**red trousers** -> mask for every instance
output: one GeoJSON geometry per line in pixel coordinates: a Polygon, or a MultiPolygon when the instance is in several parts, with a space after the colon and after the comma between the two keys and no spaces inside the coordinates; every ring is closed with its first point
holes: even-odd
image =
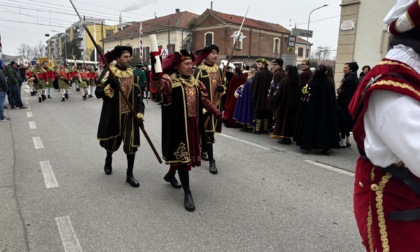
{"type": "Polygon", "coordinates": [[[388,213],[393,212],[420,208],[420,197],[415,194],[410,188],[400,181],[394,178],[380,167],[376,167],[368,161],[360,157],[357,163],[356,168],[354,194],[354,209],[356,220],[363,243],[367,251],[384,252],[388,251],[397,252],[416,252],[420,251],[420,220],[412,221],[403,221],[389,220],[388,213]]]}

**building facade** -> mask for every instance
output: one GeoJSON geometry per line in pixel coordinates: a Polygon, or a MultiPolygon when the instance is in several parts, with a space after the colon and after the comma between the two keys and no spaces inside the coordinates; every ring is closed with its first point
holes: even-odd
{"type": "Polygon", "coordinates": [[[175,13],[168,15],[140,22],[137,22],[114,34],[104,39],[104,52],[109,51],[118,45],[133,46],[133,58],[135,59],[144,61],[146,64],[150,64],[150,47],[149,34],[156,34],[158,44],[163,50],[165,54],[169,54],[184,48],[191,49],[191,24],[199,15],[185,11],[182,12],[176,8],[175,13]],[[140,54],[139,50],[140,46],[140,25],[142,28],[143,33],[142,42],[142,48],[143,56],[140,60],[140,54]]]}
{"type": "Polygon", "coordinates": [[[374,66],[385,56],[388,50],[388,44],[389,36],[386,30],[387,28],[383,21],[384,18],[395,3],[395,0],[342,0],[341,9],[341,15],[339,36],[337,50],[335,81],[338,87],[343,76],[342,70],[345,63],[354,61],[358,62],[360,69],[365,65],[374,66]]]}

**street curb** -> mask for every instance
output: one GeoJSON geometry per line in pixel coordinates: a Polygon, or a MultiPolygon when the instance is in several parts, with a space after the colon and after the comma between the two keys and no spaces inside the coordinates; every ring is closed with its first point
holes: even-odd
{"type": "MultiPolygon", "coordinates": [[[[0,204],[1,208],[0,215],[0,251],[28,251],[26,236],[17,198],[15,184],[15,161],[13,139],[11,124],[11,122],[0,122],[0,137],[1,141],[0,148],[0,196],[0,204]]],[[[7,110],[5,110],[5,114],[7,114],[7,110]]]]}

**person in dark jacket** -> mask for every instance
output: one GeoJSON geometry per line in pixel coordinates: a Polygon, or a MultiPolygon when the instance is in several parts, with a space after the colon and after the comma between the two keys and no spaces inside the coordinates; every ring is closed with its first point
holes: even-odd
{"type": "Polygon", "coordinates": [[[299,75],[299,90],[303,90],[302,89],[309,81],[312,78],[313,74],[313,73],[310,69],[310,61],[308,60],[303,60],[300,65],[300,68],[301,72],[299,75]]]}
{"type": "Polygon", "coordinates": [[[11,119],[4,116],[4,105],[6,96],[8,89],[8,85],[4,75],[3,70],[0,69],[0,121],[8,121],[11,119]]]}
{"type": "Polygon", "coordinates": [[[102,147],[106,150],[107,154],[105,161],[104,171],[109,176],[112,172],[112,154],[119,149],[122,142],[124,142],[123,149],[127,157],[127,173],[126,182],[133,187],[139,187],[139,182],[133,177],[133,170],[135,158],[135,154],[140,144],[139,126],[143,124],[145,107],[139,85],[134,83],[134,77],[132,69],[129,66],[130,57],[132,54],[132,48],[127,46],[117,46],[105,55],[110,65],[110,69],[104,69],[97,81],[97,87],[95,91],[96,98],[103,98],[103,104],[98,129],[97,137],[102,147]],[[127,104],[119,92],[120,88],[131,104],[127,104]],[[113,72],[115,79],[110,75],[109,71],[113,72]],[[136,114],[132,114],[133,109],[136,114]]]}
{"type": "Polygon", "coordinates": [[[353,125],[353,120],[348,110],[348,106],[359,84],[359,80],[357,76],[358,64],[355,62],[350,62],[345,64],[343,68],[344,78],[342,79],[340,87],[337,90],[338,115],[339,121],[339,130],[341,139],[340,142],[340,147],[351,147],[350,136],[350,131],[352,131],[353,125]]]}
{"type": "Polygon", "coordinates": [[[254,79],[253,79],[251,88],[252,92],[252,103],[255,110],[255,117],[256,125],[254,133],[259,134],[268,132],[268,127],[270,120],[271,116],[271,112],[269,107],[268,98],[267,98],[273,76],[273,73],[267,68],[269,63],[265,58],[260,58],[256,60],[259,71],[255,75],[254,79]]]}
{"type": "Polygon", "coordinates": [[[359,83],[363,82],[362,81],[362,80],[367,73],[371,70],[371,67],[368,65],[366,65],[362,67],[362,71],[359,76],[359,83]]]}
{"type": "Polygon", "coordinates": [[[19,85],[21,84],[20,81],[21,79],[20,74],[18,70],[17,65],[15,61],[12,61],[8,69],[7,68],[8,78],[8,83],[10,91],[10,103],[11,109],[15,109],[13,108],[18,107],[21,109],[26,109],[29,107],[24,106],[21,99],[20,89],[19,85]]]}

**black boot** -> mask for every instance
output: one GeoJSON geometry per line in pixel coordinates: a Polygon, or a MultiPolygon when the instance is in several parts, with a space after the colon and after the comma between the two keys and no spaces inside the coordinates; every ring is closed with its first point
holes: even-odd
{"type": "Polygon", "coordinates": [[[212,174],[217,174],[218,172],[215,162],[213,154],[213,145],[212,143],[208,143],[206,147],[207,149],[210,166],[209,164],[209,172],[212,174]]]}
{"type": "Polygon", "coordinates": [[[46,98],[45,94],[42,94],[42,100],[45,101],[46,99],[46,98]]]}
{"type": "Polygon", "coordinates": [[[187,171],[178,170],[178,172],[182,186],[184,190],[185,197],[184,198],[184,206],[186,210],[191,212],[195,210],[195,204],[194,204],[191,192],[189,185],[189,172],[187,171]]]}
{"type": "Polygon", "coordinates": [[[133,171],[135,156],[135,154],[127,154],[127,164],[128,162],[127,175],[126,182],[130,184],[133,187],[138,187],[140,186],[138,181],[133,177],[133,171]]]}
{"type": "Polygon", "coordinates": [[[69,97],[67,93],[65,95],[64,93],[65,99],[69,99],[67,98],[69,97]]]}
{"type": "Polygon", "coordinates": [[[205,161],[209,161],[209,158],[207,152],[202,152],[201,155],[201,160],[205,161]]]}
{"type": "Polygon", "coordinates": [[[107,175],[110,175],[112,172],[112,152],[108,152],[107,150],[107,156],[105,162],[104,170],[107,175]]]}
{"type": "Polygon", "coordinates": [[[49,99],[52,98],[48,93],[48,97],[49,99]]]}
{"type": "Polygon", "coordinates": [[[63,96],[61,102],[64,102],[65,100],[65,98],[63,96]]]}
{"type": "Polygon", "coordinates": [[[43,102],[42,101],[42,98],[40,96],[39,98],[39,103],[43,102]]]}
{"type": "Polygon", "coordinates": [[[181,188],[182,186],[182,185],[178,183],[177,179],[175,177],[175,171],[173,171],[169,170],[167,174],[164,176],[164,180],[170,183],[173,188],[181,188]]]}

